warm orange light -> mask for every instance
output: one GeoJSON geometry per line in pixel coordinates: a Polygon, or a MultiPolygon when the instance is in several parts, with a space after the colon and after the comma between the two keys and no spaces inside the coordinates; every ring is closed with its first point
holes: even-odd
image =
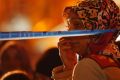
{"type": "Polygon", "coordinates": [[[47,31],[48,30],[48,26],[47,25],[44,21],[41,21],[37,23],[36,22],[35,26],[33,26],[32,30],[35,31],[47,31]]]}

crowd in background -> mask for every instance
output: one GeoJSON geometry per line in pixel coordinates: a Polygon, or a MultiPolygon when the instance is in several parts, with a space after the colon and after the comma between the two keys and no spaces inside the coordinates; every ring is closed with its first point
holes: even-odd
{"type": "Polygon", "coordinates": [[[42,54],[38,54],[41,55],[41,57],[36,63],[35,68],[36,66],[35,70],[32,69],[31,62],[33,60],[30,60],[29,55],[30,55],[30,51],[29,47],[25,47],[22,42],[18,41],[4,41],[6,42],[2,42],[0,46],[0,66],[1,64],[0,69],[0,80],[51,80],[52,73],[52,69],[57,66],[62,65],[62,64],[61,60],[59,56],[59,52],[58,48],[54,47],[51,48],[44,52],[43,55],[42,54]]]}

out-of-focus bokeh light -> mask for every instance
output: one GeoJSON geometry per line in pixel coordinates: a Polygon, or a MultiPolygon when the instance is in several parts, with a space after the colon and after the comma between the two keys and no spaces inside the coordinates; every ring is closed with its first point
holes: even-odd
{"type": "Polygon", "coordinates": [[[115,42],[120,41],[120,35],[119,35],[116,40],[117,41],[115,42]]]}
{"type": "Polygon", "coordinates": [[[74,3],[78,1],[76,0],[0,0],[0,23],[8,22],[12,20],[17,14],[20,14],[29,18],[29,22],[30,20],[31,22],[32,27],[30,27],[34,30],[35,29],[39,29],[37,28],[33,28],[37,26],[35,25],[39,25],[38,24],[42,26],[44,24],[40,24],[38,23],[45,22],[43,23],[47,24],[48,29],[50,29],[54,27],[60,23],[62,22],[62,12],[65,6],[76,4],[74,3]]]}
{"type": "Polygon", "coordinates": [[[28,18],[25,16],[17,14],[18,15],[14,16],[15,17],[10,20],[12,21],[7,22],[3,22],[5,23],[1,24],[1,28],[0,31],[10,31],[8,32],[15,31],[31,31],[31,27],[32,27],[30,22],[28,18]]]}
{"type": "Polygon", "coordinates": [[[31,29],[34,31],[47,31],[48,29],[47,25],[48,26],[44,21],[43,21],[41,21],[35,24],[35,26],[31,29]]]}

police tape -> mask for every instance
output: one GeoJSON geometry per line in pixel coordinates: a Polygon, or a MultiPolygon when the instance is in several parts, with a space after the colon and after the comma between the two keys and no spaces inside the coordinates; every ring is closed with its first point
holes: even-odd
{"type": "Polygon", "coordinates": [[[117,30],[108,29],[106,30],[80,30],[66,31],[61,31],[47,32],[49,31],[39,32],[26,31],[18,32],[0,32],[0,40],[15,40],[30,39],[36,39],[40,38],[55,37],[63,37],[78,36],[85,36],[94,35],[101,34],[109,32],[114,32],[117,30]]]}

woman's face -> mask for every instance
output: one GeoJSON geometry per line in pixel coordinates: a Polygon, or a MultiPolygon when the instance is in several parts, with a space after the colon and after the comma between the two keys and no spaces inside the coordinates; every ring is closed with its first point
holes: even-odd
{"type": "Polygon", "coordinates": [[[88,36],[77,36],[73,37],[63,37],[64,40],[66,40],[66,43],[70,44],[68,45],[72,51],[81,55],[84,55],[85,51],[86,52],[88,45],[88,44],[90,40],[88,36]]]}
{"type": "MultiPolygon", "coordinates": [[[[79,36],[75,37],[70,37],[70,41],[71,40],[73,44],[72,45],[72,49],[76,52],[82,54],[84,54],[86,52],[90,39],[90,37],[88,36],[79,36]]],[[[75,30],[82,30],[83,23],[79,20],[81,19],[73,19],[69,21],[68,24],[68,31],[75,30]]]]}

